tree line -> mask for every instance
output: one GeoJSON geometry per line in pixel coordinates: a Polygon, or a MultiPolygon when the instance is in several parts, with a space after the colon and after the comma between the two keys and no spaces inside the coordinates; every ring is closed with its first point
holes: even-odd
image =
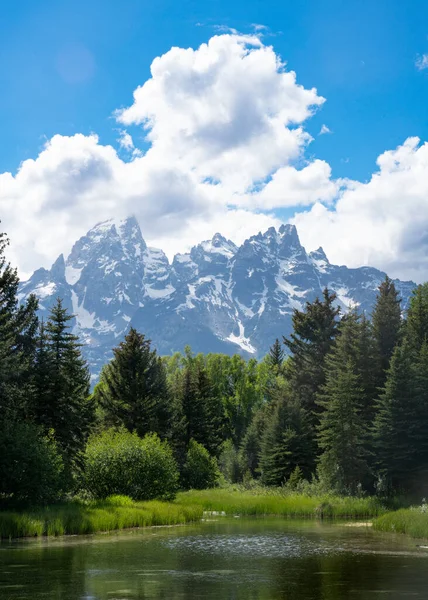
{"type": "MultiPolygon", "coordinates": [[[[58,298],[46,322],[37,318],[38,300],[31,295],[23,305],[18,302],[18,274],[5,259],[7,237],[0,235],[0,500],[46,502],[82,489],[120,492],[125,480],[121,464],[141,464],[143,471],[156,470],[173,480],[164,496],[169,498],[177,487],[209,487],[221,478],[231,482],[257,480],[268,486],[308,484],[341,494],[422,493],[428,464],[428,284],[418,285],[404,315],[395,285],[388,277],[381,283],[371,316],[352,308],[342,315],[334,294],[325,288],[323,295],[292,314],[293,332],[287,339],[280,332],[263,361],[219,354],[194,355],[191,350],[161,358],[144,334],[132,328],[113,351],[113,358],[102,370],[98,383],[91,392],[89,370],[71,326],[72,317],[58,298]],[[103,469],[109,460],[114,467],[103,469]]],[[[148,489],[139,480],[133,488],[127,477],[128,488],[148,489]]]]}

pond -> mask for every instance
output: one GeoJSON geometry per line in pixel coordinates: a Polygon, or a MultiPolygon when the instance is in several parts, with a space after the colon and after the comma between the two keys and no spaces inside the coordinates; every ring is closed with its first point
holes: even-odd
{"type": "Polygon", "coordinates": [[[0,544],[0,600],[69,600],[180,599],[253,600],[282,599],[292,600],[311,599],[315,600],[428,598],[428,551],[418,547],[417,542],[406,537],[377,533],[366,527],[274,519],[220,519],[192,526],[151,529],[106,535],[9,542],[0,544]]]}

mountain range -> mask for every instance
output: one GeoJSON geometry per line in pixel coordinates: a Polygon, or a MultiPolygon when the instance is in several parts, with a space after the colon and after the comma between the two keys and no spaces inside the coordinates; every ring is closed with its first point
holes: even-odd
{"type": "MultiPolygon", "coordinates": [[[[218,233],[211,239],[194,246],[189,253],[177,254],[170,263],[163,250],[147,246],[135,216],[119,221],[112,219],[98,224],[75,243],[68,257],[60,255],[50,269],[40,268],[26,281],[20,284],[19,298],[21,302],[32,292],[40,299],[40,315],[46,318],[53,303],[60,297],[74,317],[73,329],[81,338],[94,380],[98,377],[101,367],[112,357],[112,348],[118,344],[131,325],[148,336],[161,355],[183,350],[188,343],[195,352],[239,353],[247,357],[263,357],[277,337],[290,334],[293,309],[302,309],[307,301],[313,301],[327,287],[336,293],[338,303],[344,311],[355,305],[370,314],[375,301],[378,287],[386,274],[372,267],[351,268],[331,264],[322,248],[308,253],[301,244],[295,226],[289,224],[254,235],[238,246],[218,233]]],[[[406,308],[415,283],[394,280],[402,299],[402,307],[406,308]]]]}

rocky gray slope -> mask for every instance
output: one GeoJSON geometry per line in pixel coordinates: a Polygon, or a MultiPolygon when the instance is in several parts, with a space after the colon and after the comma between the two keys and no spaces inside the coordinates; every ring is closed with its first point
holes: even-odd
{"type": "MultiPolygon", "coordinates": [[[[323,250],[307,253],[300,243],[296,227],[283,224],[278,231],[273,228],[247,239],[239,248],[219,234],[195,246],[188,254],[176,254],[171,265],[162,250],[147,247],[135,217],[120,221],[109,220],[98,224],[77,242],[66,260],[61,254],[50,270],[39,269],[19,288],[20,301],[33,292],[40,298],[40,314],[46,318],[50,307],[58,296],[63,298],[65,306],[75,315],[74,330],[82,338],[93,375],[97,376],[102,366],[111,356],[111,349],[118,344],[131,324],[151,338],[159,353],[169,354],[189,344],[195,352],[210,352],[241,353],[247,356],[263,357],[276,337],[290,334],[292,311],[319,296],[326,286],[337,293],[337,303],[346,311],[352,304],[369,313],[375,301],[377,289],[385,274],[377,269],[366,267],[352,269],[330,264],[323,250]]],[[[395,280],[405,308],[414,287],[414,283],[395,280]]]]}

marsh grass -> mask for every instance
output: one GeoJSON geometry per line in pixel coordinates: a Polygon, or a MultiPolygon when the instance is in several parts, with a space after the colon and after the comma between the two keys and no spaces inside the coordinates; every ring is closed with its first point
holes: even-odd
{"type": "Polygon", "coordinates": [[[419,508],[401,509],[393,512],[389,512],[376,519],[373,523],[373,528],[378,531],[386,532],[401,533],[407,534],[415,538],[428,538],[428,512],[424,511],[419,508]]]}
{"type": "Polygon", "coordinates": [[[241,491],[218,489],[212,490],[192,491],[179,493],[177,497],[177,502],[184,506],[202,506],[204,511],[223,511],[228,515],[256,516],[273,515],[287,517],[316,518],[372,518],[383,514],[386,510],[380,501],[373,497],[356,498],[352,497],[320,496],[313,496],[291,493],[285,493],[281,490],[263,490],[241,491]]]}
{"type": "Polygon", "coordinates": [[[183,506],[177,503],[170,503],[158,501],[136,502],[125,496],[114,496],[104,501],[85,502],[81,501],[72,501],[62,504],[19,512],[5,511],[0,513],[0,538],[10,538],[69,535],[74,534],[88,534],[137,527],[183,524],[202,519],[202,507],[195,505],[189,505],[183,506]]]}

